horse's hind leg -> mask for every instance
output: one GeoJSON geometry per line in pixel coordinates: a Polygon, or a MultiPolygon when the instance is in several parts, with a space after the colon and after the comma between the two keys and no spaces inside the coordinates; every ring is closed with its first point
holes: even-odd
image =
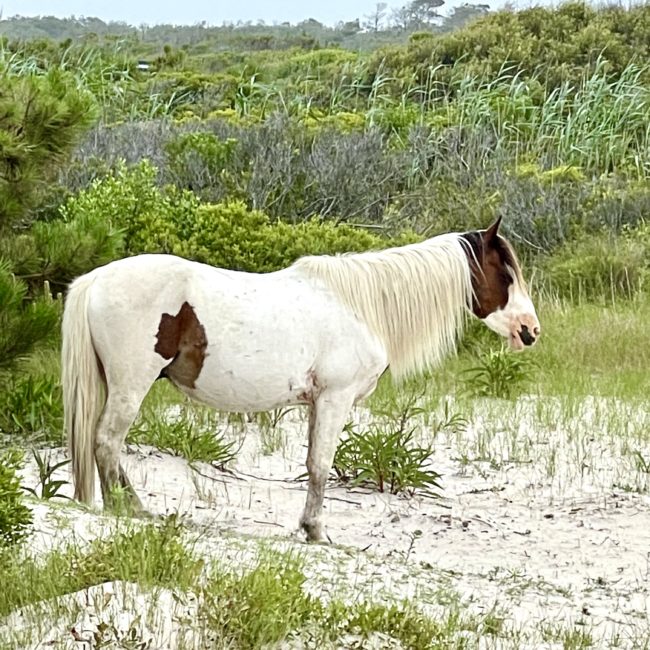
{"type": "Polygon", "coordinates": [[[142,505],[128,479],[126,473],[120,463],[120,453],[129,429],[136,417],[142,402],[148,391],[148,386],[146,390],[135,390],[122,393],[110,390],[106,403],[96,431],[95,442],[95,458],[100,480],[103,499],[105,508],[113,508],[121,504],[121,500],[125,498],[127,507],[134,512],[142,512],[142,505]],[[117,488],[121,488],[118,494],[117,488]]]}
{"type": "Polygon", "coordinates": [[[320,541],[324,539],[322,520],[322,511],[325,487],[333,462],[339,437],[354,401],[354,397],[345,393],[324,391],[319,395],[310,409],[309,420],[309,433],[307,467],[309,476],[308,493],[305,507],[300,523],[309,541],[320,541]]]}

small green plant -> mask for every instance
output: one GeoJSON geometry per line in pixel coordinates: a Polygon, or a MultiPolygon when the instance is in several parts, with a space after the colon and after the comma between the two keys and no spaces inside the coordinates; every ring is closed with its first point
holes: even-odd
{"type": "Polygon", "coordinates": [[[279,425],[283,418],[287,416],[296,407],[281,408],[270,411],[255,413],[255,419],[260,430],[262,454],[269,455],[278,451],[282,448],[285,442],[285,437],[283,432],[279,425]]]}
{"type": "Polygon", "coordinates": [[[280,642],[290,632],[303,626],[322,606],[318,600],[306,594],[303,589],[306,578],[302,570],[302,560],[294,555],[268,551],[263,553],[253,569],[243,575],[237,575],[220,566],[213,570],[205,592],[204,616],[209,628],[217,633],[225,647],[259,648],[280,642]]]}
{"type": "Polygon", "coordinates": [[[222,433],[218,432],[219,424],[216,414],[206,409],[199,409],[189,405],[182,406],[177,418],[164,418],[152,410],[145,411],[130,434],[131,443],[152,445],[165,452],[186,458],[189,463],[201,461],[221,467],[234,460],[237,452],[234,441],[227,442],[222,433]]]}
{"type": "Polygon", "coordinates": [[[512,353],[503,348],[499,350],[491,350],[479,356],[477,365],[464,371],[464,388],[470,395],[496,397],[509,399],[527,383],[532,377],[532,371],[535,365],[528,355],[512,353]]]}
{"type": "Polygon", "coordinates": [[[63,410],[61,388],[58,379],[52,376],[35,376],[31,375],[13,377],[9,380],[7,388],[0,396],[0,430],[6,433],[14,434],[56,445],[62,445],[63,419],[63,410]]]}
{"type": "Polygon", "coordinates": [[[635,464],[637,471],[648,474],[650,474],[650,458],[646,459],[640,451],[636,450],[633,454],[635,464]]]}
{"type": "Polygon", "coordinates": [[[47,500],[57,497],[64,498],[70,498],[58,492],[66,485],[70,483],[65,480],[53,479],[54,472],[70,463],[70,459],[65,459],[55,464],[51,464],[51,456],[49,453],[44,456],[40,455],[37,450],[33,450],[33,456],[37,465],[39,478],[40,494],[34,488],[25,487],[25,489],[36,497],[47,500]]]}
{"type": "Polygon", "coordinates": [[[183,537],[185,531],[177,518],[171,515],[160,523],[134,526],[130,521],[125,527],[121,521],[110,537],[95,540],[82,549],[73,543],[55,550],[42,559],[20,556],[16,553],[0,564],[0,583],[4,586],[0,592],[0,616],[25,605],[50,599],[95,585],[115,580],[136,582],[144,587],[160,586],[188,590],[196,587],[198,577],[203,569],[203,561],[197,558],[183,537]]]}
{"type": "Polygon", "coordinates": [[[353,485],[368,484],[375,486],[381,493],[387,491],[393,494],[404,493],[412,494],[417,488],[433,494],[433,488],[440,488],[438,480],[441,476],[429,467],[429,460],[433,450],[430,446],[419,446],[414,443],[414,429],[406,429],[404,421],[386,430],[379,424],[372,424],[367,431],[358,432],[350,424],[346,428],[348,436],[339,446],[336,453],[333,467],[340,481],[353,485]]]}
{"type": "Polygon", "coordinates": [[[21,489],[18,474],[23,462],[23,457],[21,451],[11,449],[0,453],[0,549],[15,545],[22,541],[27,536],[32,520],[31,510],[24,504],[24,495],[21,489]]]}

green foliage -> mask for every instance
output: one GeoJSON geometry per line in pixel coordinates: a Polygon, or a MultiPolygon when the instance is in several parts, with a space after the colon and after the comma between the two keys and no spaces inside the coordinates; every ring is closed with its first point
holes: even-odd
{"type": "Polygon", "coordinates": [[[111,230],[123,232],[125,252],[129,254],[144,252],[172,252],[180,238],[187,236],[187,231],[192,225],[192,218],[199,202],[190,192],[178,192],[174,188],[160,189],[156,183],[157,170],[149,162],[143,161],[131,167],[122,164],[106,177],[95,181],[87,188],[68,200],[61,210],[65,222],[83,222],[84,218],[92,223],[110,224],[111,230]]]}
{"type": "Polygon", "coordinates": [[[205,200],[220,200],[227,196],[235,198],[238,194],[238,184],[233,172],[237,144],[237,140],[233,138],[222,140],[212,133],[195,132],[184,134],[169,142],[166,146],[168,173],[176,186],[183,187],[191,187],[192,191],[205,200]]]}
{"type": "Polygon", "coordinates": [[[338,447],[332,467],[341,481],[354,485],[367,484],[373,485],[379,492],[387,491],[393,494],[406,493],[412,494],[417,488],[433,494],[432,489],[440,487],[438,480],[441,476],[429,467],[433,447],[428,446],[422,447],[414,444],[415,428],[407,429],[405,421],[391,425],[371,424],[366,431],[358,432],[348,425],[346,429],[348,436],[338,447]]]}
{"type": "Polygon", "coordinates": [[[59,494],[59,490],[70,483],[67,480],[55,479],[53,477],[54,472],[70,463],[69,458],[51,465],[51,457],[49,453],[42,457],[36,450],[33,450],[33,456],[37,466],[38,470],[40,493],[35,489],[27,487],[23,488],[38,498],[48,500],[56,497],[65,498],[69,498],[64,495],[59,494]]]}
{"type": "Polygon", "coordinates": [[[639,4],[628,9],[613,5],[594,8],[588,4],[570,1],[555,8],[535,7],[519,11],[505,10],[491,14],[452,33],[440,35],[432,39],[412,39],[407,48],[395,47],[375,53],[370,63],[370,72],[376,70],[405,82],[414,76],[424,83],[431,69],[435,69],[438,82],[448,79],[448,70],[455,65],[460,65],[467,74],[484,74],[490,77],[497,76],[505,63],[510,65],[515,73],[520,73],[526,76],[537,75],[545,80],[546,87],[555,88],[567,81],[575,81],[585,74],[590,75],[601,56],[608,60],[608,70],[612,77],[618,76],[631,60],[647,61],[650,56],[647,34],[648,14],[650,10],[646,4],[639,4]]]}
{"type": "Polygon", "coordinates": [[[162,416],[152,409],[144,410],[130,434],[130,441],[139,444],[146,444],[154,446],[165,452],[185,458],[190,463],[200,461],[223,466],[235,459],[237,451],[234,442],[227,442],[219,431],[218,415],[212,411],[188,405],[180,407],[179,413],[175,416],[162,416]]]}
{"type": "Polygon", "coordinates": [[[19,436],[32,442],[44,443],[58,446],[63,444],[63,409],[62,392],[58,377],[47,374],[25,373],[16,373],[7,378],[6,385],[0,396],[0,431],[15,437],[19,436]]]}
{"type": "Polygon", "coordinates": [[[174,517],[167,517],[162,524],[137,527],[124,527],[114,532],[113,538],[93,540],[83,551],[71,544],[59,550],[54,551],[41,560],[25,557],[13,557],[5,556],[0,564],[0,584],[4,585],[0,597],[0,615],[4,615],[22,606],[53,598],[106,582],[120,580],[138,583],[146,588],[156,586],[185,589],[194,587],[203,564],[183,542],[183,531],[174,517]]]}
{"type": "Polygon", "coordinates": [[[387,242],[365,230],[315,219],[294,226],[283,222],[273,222],[262,212],[248,209],[243,202],[238,201],[201,205],[191,192],[180,192],[171,187],[161,189],[156,184],[156,171],[149,163],[143,162],[131,168],[120,167],[111,175],[95,182],[88,188],[69,200],[62,210],[67,220],[74,220],[83,215],[93,221],[101,219],[124,232],[126,251],[131,254],[145,252],[162,252],[176,254],[220,267],[257,272],[273,271],[286,266],[304,254],[331,254],[385,247],[387,242]]]}
{"type": "Polygon", "coordinates": [[[71,214],[69,207],[74,201],[70,201],[60,209],[63,218],[45,222],[41,221],[35,222],[28,231],[10,237],[0,244],[0,254],[10,259],[13,271],[16,275],[26,280],[33,291],[47,281],[54,288],[61,291],[76,277],[121,256],[123,252],[123,236],[99,210],[71,214]]]}
{"type": "Polygon", "coordinates": [[[517,354],[502,348],[498,350],[489,350],[479,356],[477,364],[465,371],[463,381],[464,388],[470,395],[496,397],[509,399],[519,392],[532,378],[532,372],[536,365],[529,354],[517,354]]]}
{"type": "Polygon", "coordinates": [[[22,467],[22,452],[13,449],[0,452],[0,550],[18,544],[27,536],[32,520],[31,512],[24,503],[24,494],[21,488],[18,473],[22,467]]]}
{"type": "Polygon", "coordinates": [[[217,566],[211,575],[206,590],[203,611],[207,624],[224,645],[245,648],[261,648],[281,641],[291,631],[300,629],[321,607],[318,600],[303,591],[305,580],[300,559],[295,556],[268,551],[262,554],[255,567],[242,575],[236,575],[223,566],[217,566]]]}
{"type": "Polygon", "coordinates": [[[245,271],[265,272],[272,271],[288,266],[299,257],[309,254],[331,254],[372,249],[385,246],[381,239],[364,230],[342,224],[337,226],[332,223],[315,219],[296,225],[279,222],[272,223],[261,211],[249,210],[240,201],[221,204],[203,206],[199,209],[189,237],[179,245],[180,253],[215,266],[245,271]]]}
{"type": "Polygon", "coordinates": [[[77,88],[74,78],[59,69],[53,68],[43,74],[23,74],[21,69],[15,69],[0,60],[0,75],[2,79],[3,91],[0,102],[0,230],[5,230],[20,220],[26,219],[28,210],[37,202],[44,180],[54,181],[61,165],[83,133],[94,121],[96,113],[94,99],[91,94],[77,88]]]}
{"type": "Polygon", "coordinates": [[[618,297],[631,297],[646,287],[650,276],[650,225],[646,224],[634,229],[625,229],[622,235],[616,237],[606,232],[591,234],[581,233],[574,239],[570,240],[545,261],[544,268],[550,288],[563,296],[577,300],[582,299],[614,299],[618,297]]]}
{"type": "Polygon", "coordinates": [[[28,289],[27,284],[15,277],[8,263],[0,259],[0,370],[10,367],[40,344],[51,338],[60,316],[60,304],[52,300],[48,293],[38,297],[31,302],[27,301],[28,289]]]}

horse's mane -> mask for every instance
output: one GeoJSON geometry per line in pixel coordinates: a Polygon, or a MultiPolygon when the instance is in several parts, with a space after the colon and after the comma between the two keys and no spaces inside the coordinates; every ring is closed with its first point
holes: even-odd
{"type": "Polygon", "coordinates": [[[299,259],[293,267],[315,278],[322,280],[336,295],[342,299],[385,345],[392,374],[396,379],[439,363],[453,350],[465,324],[467,308],[471,303],[472,289],[471,272],[464,246],[458,234],[446,234],[418,243],[382,251],[334,256],[310,256],[299,259]]]}

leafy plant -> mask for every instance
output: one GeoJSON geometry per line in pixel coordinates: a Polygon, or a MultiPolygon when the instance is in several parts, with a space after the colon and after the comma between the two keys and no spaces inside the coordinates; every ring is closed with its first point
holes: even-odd
{"type": "Polygon", "coordinates": [[[0,549],[6,547],[18,544],[27,536],[29,528],[32,522],[32,513],[24,503],[24,495],[21,489],[18,473],[22,467],[23,456],[19,450],[11,449],[0,453],[0,549]]]}
{"type": "Polygon", "coordinates": [[[219,565],[211,574],[206,590],[203,611],[207,624],[225,645],[244,648],[262,648],[281,641],[290,631],[299,629],[322,607],[317,599],[305,593],[303,589],[306,578],[303,572],[301,559],[292,555],[268,551],[263,553],[251,571],[239,576],[219,565]]]}
{"type": "Polygon", "coordinates": [[[0,564],[0,583],[4,586],[0,596],[0,616],[27,604],[49,599],[109,581],[120,580],[135,582],[145,587],[160,586],[187,590],[196,586],[197,579],[203,567],[203,561],[198,559],[183,539],[184,530],[177,518],[171,515],[165,518],[162,523],[134,527],[130,524],[126,526],[121,524],[107,539],[96,539],[82,549],[73,544],[58,548],[43,558],[21,557],[6,558],[12,560],[0,564]]]}
{"type": "Polygon", "coordinates": [[[61,445],[63,441],[63,404],[60,384],[57,378],[47,375],[43,376],[28,374],[11,376],[7,381],[6,388],[0,395],[0,430],[9,434],[25,436],[56,445],[61,445]]]}
{"type": "Polygon", "coordinates": [[[55,479],[53,477],[54,472],[70,463],[70,459],[65,459],[55,464],[51,464],[51,455],[46,453],[45,458],[39,454],[37,450],[33,450],[33,456],[37,465],[39,478],[40,494],[34,488],[25,487],[23,488],[36,497],[47,500],[57,497],[64,498],[70,498],[64,495],[58,493],[64,486],[69,484],[67,480],[55,479]]]}
{"type": "Polygon", "coordinates": [[[497,397],[509,399],[531,379],[532,372],[536,364],[528,355],[509,352],[504,348],[497,350],[490,350],[479,356],[478,364],[464,371],[464,388],[470,395],[497,397]]]}
{"type": "Polygon", "coordinates": [[[190,463],[200,461],[223,466],[235,459],[237,451],[234,441],[227,442],[222,434],[218,431],[219,423],[215,414],[209,411],[184,405],[176,417],[166,418],[151,410],[145,410],[131,432],[129,441],[139,444],[147,444],[156,447],[162,451],[183,457],[190,463]]]}
{"type": "MultiPolygon", "coordinates": [[[[9,263],[0,259],[0,370],[10,367],[33,350],[36,346],[50,340],[59,318],[60,306],[47,295],[39,296],[30,303],[27,302],[28,290],[27,284],[15,276],[9,263]]],[[[2,408],[0,417],[8,417],[7,411],[2,408]]]]}
{"type": "Polygon", "coordinates": [[[386,429],[380,424],[371,424],[367,430],[359,432],[349,425],[345,429],[348,436],[338,447],[332,467],[341,481],[352,485],[369,484],[375,486],[379,492],[387,491],[393,494],[405,492],[411,494],[418,488],[433,494],[433,488],[440,488],[439,480],[440,475],[429,467],[429,460],[434,448],[430,446],[419,446],[414,443],[414,429],[405,429],[405,423],[401,422],[386,429]]]}

